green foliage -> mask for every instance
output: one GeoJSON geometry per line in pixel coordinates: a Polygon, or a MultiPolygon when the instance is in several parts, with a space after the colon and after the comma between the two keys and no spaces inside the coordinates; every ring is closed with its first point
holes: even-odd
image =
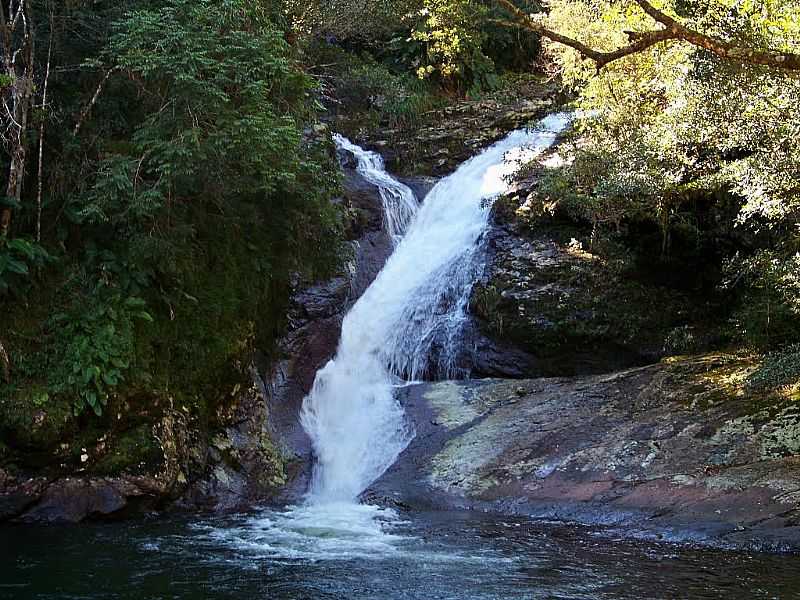
{"type": "Polygon", "coordinates": [[[482,47],[485,40],[485,35],[479,25],[485,10],[471,2],[460,0],[425,0],[421,16],[412,35],[413,39],[426,44],[428,64],[420,67],[417,72],[420,77],[428,77],[436,73],[443,79],[461,79],[469,82],[478,87],[491,87],[496,77],[492,61],[483,54],[482,47]]]}
{"type": "MultiPolygon", "coordinates": [[[[794,78],[756,68],[734,67],[686,45],[675,44],[628,57],[597,72],[571,49],[550,45],[568,84],[581,88],[580,106],[586,111],[580,125],[589,140],[589,152],[606,154],[609,168],[597,173],[595,187],[646,198],[660,213],[681,200],[724,189],[742,197],[741,220],[761,219],[773,222],[797,216],[798,159],[791,143],[800,126],[800,88],[794,78]]],[[[605,49],[623,46],[626,40],[623,31],[647,26],[647,17],[634,7],[600,0],[587,3],[567,0],[553,3],[548,22],[552,27],[605,49]]],[[[746,28],[751,22],[750,16],[732,11],[723,20],[729,28],[746,28]]],[[[717,22],[710,13],[701,12],[696,27],[714,30],[708,24],[717,22]]]]}
{"type": "Polygon", "coordinates": [[[109,443],[110,447],[107,452],[97,463],[92,465],[92,472],[101,475],[115,475],[123,472],[136,473],[151,468],[157,468],[163,460],[163,453],[158,441],[153,434],[152,426],[145,424],[141,424],[112,438],[109,443]]]}
{"type": "MultiPolygon", "coordinates": [[[[500,84],[498,68],[528,69],[538,56],[540,48],[538,40],[535,36],[520,34],[496,23],[501,14],[493,3],[470,0],[424,0],[422,9],[416,13],[411,38],[414,42],[425,45],[425,55],[414,65],[419,78],[435,77],[445,85],[463,87],[472,97],[485,91],[497,89],[500,84]]],[[[537,2],[523,2],[522,7],[531,13],[542,9],[537,2]]]]}
{"type": "Polygon", "coordinates": [[[592,243],[602,227],[618,231],[624,219],[645,217],[648,208],[642,200],[643,185],[639,186],[640,194],[632,194],[629,189],[620,189],[614,180],[597,182],[597,174],[612,171],[616,162],[613,156],[607,153],[583,149],[569,165],[546,169],[541,173],[539,201],[547,205],[547,209],[552,215],[557,211],[575,221],[591,223],[593,235],[592,243]]]}
{"type": "Polygon", "coordinates": [[[353,45],[379,48],[381,43],[389,39],[398,31],[407,28],[406,21],[420,6],[420,0],[285,0],[284,9],[293,30],[298,33],[330,38],[353,45]]]}
{"type": "Polygon", "coordinates": [[[134,158],[144,158],[140,172],[146,182],[148,174],[153,177],[151,188],[160,178],[195,193],[209,176],[229,187],[231,193],[245,191],[255,182],[267,193],[292,183],[292,173],[300,160],[299,151],[300,132],[294,119],[305,111],[305,94],[311,82],[293,66],[282,34],[250,4],[231,0],[219,3],[174,0],[159,10],[146,10],[131,14],[112,37],[107,54],[119,66],[142,77],[150,88],[169,99],[155,107],[132,137],[135,148],[134,158]],[[217,166],[211,174],[205,170],[212,163],[217,166]]]}
{"type": "Polygon", "coordinates": [[[72,404],[66,400],[52,397],[43,385],[29,385],[23,388],[12,386],[0,387],[0,434],[10,450],[7,454],[9,459],[13,459],[16,450],[22,449],[26,454],[26,462],[37,464],[53,461],[53,453],[62,439],[74,430],[74,416],[72,404]]]}
{"type": "MultiPolygon", "coordinates": [[[[73,218],[92,236],[97,250],[89,248],[86,257],[97,275],[123,297],[142,295],[161,310],[152,314],[160,328],[157,336],[146,327],[138,336],[139,368],[162,372],[166,383],[169,370],[180,370],[186,387],[194,378],[207,379],[209,367],[219,368],[253,342],[252,322],[283,304],[292,270],[313,278],[331,268],[337,258],[338,218],[329,201],[337,185],[329,149],[324,142],[303,137],[303,122],[314,114],[308,95],[314,83],[297,68],[282,35],[259,5],[236,0],[219,3],[174,0],[160,7],[133,12],[117,24],[106,51],[106,58],[133,75],[148,93],[140,106],[142,118],[134,122],[124,142],[96,162],[96,176],[81,197],[71,200],[73,218]],[[172,338],[169,350],[158,338],[172,338]]],[[[99,333],[101,347],[109,313],[101,307],[98,322],[80,326],[99,333]]],[[[73,362],[96,366],[97,352],[90,342],[88,355],[73,362]]],[[[133,345],[123,337],[123,354],[133,352],[133,345]]]]}
{"type": "MultiPolygon", "coordinates": [[[[117,387],[125,381],[125,374],[131,366],[134,347],[134,325],[137,320],[152,322],[154,318],[145,310],[146,302],[140,298],[122,298],[116,294],[88,308],[83,307],[75,314],[55,314],[49,327],[59,330],[57,356],[57,363],[62,368],[51,375],[52,382],[50,388],[53,392],[73,397],[75,414],[79,414],[88,407],[99,416],[117,387]]],[[[104,296],[103,292],[98,290],[97,296],[104,296]]]]}
{"type": "Polygon", "coordinates": [[[800,254],[788,255],[771,250],[762,250],[747,258],[733,257],[726,265],[726,287],[734,291],[738,288],[743,288],[741,304],[733,316],[733,325],[736,335],[750,346],[758,348],[772,348],[791,343],[800,338],[800,254]]]}
{"type": "MultiPolygon", "coordinates": [[[[36,220],[30,193],[15,211],[13,236],[0,247],[0,281],[10,288],[0,307],[12,333],[0,332],[12,361],[12,383],[0,386],[0,428],[22,444],[39,444],[52,461],[54,445],[66,435],[89,435],[91,427],[131,410],[151,425],[168,405],[179,402],[191,417],[206,424],[241,372],[239,365],[256,348],[268,354],[282,329],[292,285],[330,274],[339,264],[342,234],[339,211],[330,201],[338,191],[338,176],[331,139],[315,132],[317,82],[302,70],[297,50],[287,43],[279,3],[268,1],[127,0],[121,3],[72,3],[58,7],[54,20],[40,25],[40,40],[54,34],[54,65],[82,65],[81,69],[54,69],[48,99],[54,118],[46,120],[42,245],[28,243],[36,220]],[[76,137],[73,128],[106,73],[110,74],[76,137]],[[53,433],[34,439],[23,432],[36,418],[46,420],[38,431],[53,433]],[[48,259],[49,253],[59,257],[56,269],[48,259]]],[[[36,190],[35,169],[24,190],[36,190]]]]}
{"type": "MultiPolygon", "coordinates": [[[[507,69],[527,70],[538,57],[540,48],[538,38],[498,25],[495,21],[502,15],[493,3],[471,0],[393,0],[386,2],[371,0],[364,2],[317,0],[309,3],[289,3],[289,11],[296,31],[323,37],[346,48],[364,50],[388,64],[456,92],[474,95],[497,88],[500,82],[498,72],[507,69]]],[[[523,2],[521,6],[531,11],[542,10],[537,2],[523,2]]]]}
{"type": "Polygon", "coordinates": [[[41,245],[24,238],[19,237],[11,239],[0,239],[0,298],[11,291],[23,289],[31,273],[32,268],[41,268],[53,259],[41,245]]]}
{"type": "Polygon", "coordinates": [[[664,343],[664,351],[670,354],[686,354],[695,351],[697,347],[697,342],[691,327],[685,325],[676,328],[670,331],[667,336],[664,343]]]}
{"type": "Polygon", "coordinates": [[[767,355],[758,370],[753,373],[749,379],[749,384],[755,388],[766,389],[772,389],[783,386],[795,384],[800,382],[800,344],[794,344],[782,350],[767,355]]]}
{"type": "Polygon", "coordinates": [[[406,73],[396,74],[383,64],[368,59],[357,62],[337,76],[336,93],[337,99],[346,105],[349,113],[371,113],[376,121],[391,127],[411,126],[420,121],[424,114],[440,105],[441,101],[432,90],[429,83],[418,79],[406,73]]]}
{"type": "MultiPolygon", "coordinates": [[[[482,49],[484,54],[490,57],[500,75],[518,73],[523,74],[540,71],[536,64],[541,56],[541,41],[539,37],[521,29],[508,27],[500,23],[505,17],[494,2],[490,1],[487,17],[483,22],[481,26],[485,34],[485,38],[482,49]]],[[[542,4],[536,0],[527,1],[523,0],[517,2],[518,7],[530,14],[543,12],[542,4]]]]}

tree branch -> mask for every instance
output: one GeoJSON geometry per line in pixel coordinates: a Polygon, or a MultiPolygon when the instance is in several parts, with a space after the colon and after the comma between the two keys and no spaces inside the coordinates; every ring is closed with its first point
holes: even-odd
{"type": "Polygon", "coordinates": [[[790,52],[778,52],[761,50],[739,46],[718,40],[682,25],[676,20],[657,9],[646,0],[635,0],[636,4],[655,21],[670,30],[675,32],[677,38],[706,50],[725,60],[746,63],[790,71],[800,71],[800,54],[794,54],[790,52]]]}
{"type": "Polygon", "coordinates": [[[6,383],[10,383],[11,379],[10,368],[10,361],[9,356],[1,340],[0,341],[0,368],[2,371],[3,378],[6,383]]]}
{"type": "Polygon", "coordinates": [[[88,117],[92,109],[97,102],[105,86],[112,75],[121,69],[118,65],[108,70],[98,85],[94,94],[91,100],[83,110],[75,126],[73,134],[77,137],[85,121],[88,117]]]}
{"type": "Polygon", "coordinates": [[[51,70],[51,63],[53,40],[53,17],[51,13],[50,18],[50,35],[47,58],[46,73],[44,81],[42,104],[41,106],[42,110],[39,132],[38,180],[37,201],[36,241],[41,243],[42,200],[43,194],[43,150],[45,135],[45,112],[47,109],[47,102],[49,78],[51,70]]]}
{"type": "Polygon", "coordinates": [[[725,60],[735,62],[760,65],[783,70],[800,71],[800,54],[759,50],[754,48],[743,47],[716,39],[686,27],[676,20],[655,8],[648,0],[634,0],[646,14],[666,28],[644,32],[626,32],[632,43],[616,50],[605,52],[594,49],[579,41],[560,34],[545,27],[520,9],[509,0],[494,0],[497,4],[513,15],[514,21],[495,21],[499,24],[522,28],[536,33],[557,43],[573,48],[583,56],[595,62],[599,69],[614,61],[633,54],[641,52],[659,43],[670,40],[682,41],[704,49],[725,60]]]}

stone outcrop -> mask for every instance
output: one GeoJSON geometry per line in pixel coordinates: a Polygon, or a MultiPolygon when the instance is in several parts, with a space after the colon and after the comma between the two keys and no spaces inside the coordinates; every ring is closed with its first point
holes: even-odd
{"type": "Polygon", "coordinates": [[[528,88],[525,94],[513,99],[487,99],[475,101],[462,101],[423,116],[419,127],[394,129],[384,128],[370,132],[362,132],[368,147],[381,153],[392,171],[401,173],[442,177],[449,174],[462,163],[483,149],[507,135],[510,131],[535,124],[542,117],[558,108],[560,99],[557,85],[540,83],[528,88]]]}
{"type": "Polygon", "coordinates": [[[189,422],[181,410],[169,409],[157,425],[139,427],[142,431],[133,438],[134,443],[151,437],[158,441],[152,464],[118,467],[111,462],[109,470],[121,470],[119,474],[99,475],[111,461],[125,459],[119,456],[126,434],[99,443],[111,445],[107,453],[96,447],[86,449],[81,459],[86,461],[82,468],[25,478],[0,472],[0,521],[77,522],[89,519],[120,518],[150,510],[163,510],[173,506],[195,509],[227,510],[248,506],[267,497],[286,482],[283,460],[266,428],[267,406],[262,382],[255,369],[251,368],[252,385],[244,388],[238,385],[232,391],[227,402],[221,403],[214,420],[217,428],[209,433],[189,422]]]}
{"type": "MultiPolygon", "coordinates": [[[[719,345],[702,330],[713,330],[716,323],[724,319],[724,309],[714,304],[713,291],[697,289],[692,285],[675,285],[674,279],[682,279],[656,256],[643,255],[620,239],[602,240],[593,247],[591,226],[564,214],[532,215],[547,198],[540,197],[536,176],[521,179],[510,194],[496,201],[485,242],[486,254],[484,276],[474,287],[469,308],[479,332],[490,342],[505,349],[498,364],[493,353],[477,355],[476,375],[519,377],[515,370],[505,370],[503,355],[514,351],[528,376],[564,376],[604,373],[653,363],[670,354],[703,351],[719,345]],[[483,362],[493,368],[480,368],[483,362]]],[[[538,159],[543,164],[553,159],[558,147],[538,159]]]]}
{"type": "Polygon", "coordinates": [[[418,434],[396,465],[369,491],[374,496],[411,508],[465,507],[610,528],[612,534],[772,550],[800,549],[800,392],[797,387],[756,394],[744,382],[754,367],[749,359],[731,356],[715,355],[682,359],[613,374],[571,379],[495,380],[425,384],[409,389],[404,403],[418,434]]]}

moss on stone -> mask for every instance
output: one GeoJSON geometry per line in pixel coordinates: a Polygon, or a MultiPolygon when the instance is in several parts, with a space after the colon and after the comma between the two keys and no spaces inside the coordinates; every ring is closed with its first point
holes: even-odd
{"type": "MultiPolygon", "coordinates": [[[[489,281],[475,288],[472,309],[480,318],[485,332],[492,337],[508,340],[552,365],[554,374],[570,374],[581,370],[570,365],[576,357],[594,352],[600,363],[603,353],[609,357],[626,353],[630,356],[627,364],[639,364],[656,359],[664,354],[665,340],[674,328],[685,323],[696,305],[693,298],[684,293],[642,280],[632,271],[631,258],[620,252],[603,256],[587,252],[575,237],[565,242],[560,238],[570,235],[567,229],[539,231],[508,254],[498,255],[489,281]]],[[[590,371],[610,370],[626,366],[624,361],[617,364],[600,364],[590,371]]]]}
{"type": "Polygon", "coordinates": [[[718,410],[732,415],[714,434],[721,441],[732,436],[746,436],[758,439],[760,459],[767,460],[800,454],[800,384],[770,389],[759,388],[749,384],[752,374],[759,369],[763,358],[756,355],[715,353],[697,357],[672,357],[663,361],[667,367],[660,385],[662,396],[679,400],[690,410],[701,416],[718,410]]]}
{"type": "Polygon", "coordinates": [[[9,445],[22,451],[30,458],[32,463],[39,463],[46,454],[52,453],[66,433],[74,429],[75,425],[71,404],[63,398],[53,397],[47,394],[46,389],[39,385],[33,385],[29,387],[17,388],[13,393],[3,394],[0,398],[0,430],[9,445]]]}
{"type": "Polygon", "coordinates": [[[160,444],[153,432],[152,426],[148,424],[143,424],[113,437],[107,442],[107,448],[102,456],[91,468],[92,472],[101,475],[117,475],[123,473],[136,473],[155,472],[163,463],[164,459],[160,444]]]}
{"type": "Polygon", "coordinates": [[[282,453],[278,450],[270,436],[265,432],[259,437],[259,446],[266,468],[259,475],[260,484],[267,489],[276,489],[281,487],[287,483],[286,460],[282,453]]]}

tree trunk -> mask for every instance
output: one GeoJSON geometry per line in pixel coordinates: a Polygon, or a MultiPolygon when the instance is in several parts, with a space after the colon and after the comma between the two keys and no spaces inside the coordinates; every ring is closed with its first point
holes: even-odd
{"type": "MultiPolygon", "coordinates": [[[[0,10],[0,43],[2,41],[4,73],[11,82],[2,99],[3,119],[8,123],[5,134],[5,141],[9,149],[10,163],[6,193],[7,199],[18,205],[21,199],[27,158],[27,139],[26,135],[30,110],[35,90],[34,79],[34,27],[29,0],[10,0],[7,15],[4,10],[0,10]]],[[[9,236],[14,205],[5,204],[0,212],[0,240],[9,236]]]]}
{"type": "Polygon", "coordinates": [[[51,65],[53,38],[53,17],[51,13],[50,18],[50,34],[46,70],[41,108],[42,108],[42,114],[39,132],[38,163],[38,180],[37,203],[36,236],[37,243],[41,243],[42,202],[43,192],[43,151],[45,135],[45,126],[47,110],[48,110],[47,103],[48,88],[51,65]]]}

